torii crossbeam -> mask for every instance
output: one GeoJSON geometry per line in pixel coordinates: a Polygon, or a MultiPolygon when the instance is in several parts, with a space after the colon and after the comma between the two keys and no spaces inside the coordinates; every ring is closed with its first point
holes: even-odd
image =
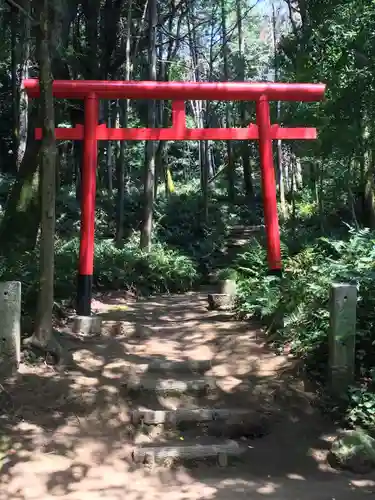
{"type": "MultiPolygon", "coordinates": [[[[103,140],[259,140],[259,146],[264,212],[267,240],[268,265],[271,272],[280,274],[282,268],[274,166],[272,144],[273,140],[317,139],[317,132],[315,128],[286,128],[270,124],[269,101],[299,101],[312,102],[322,100],[325,92],[325,84],[226,82],[218,83],[133,81],[57,80],[53,83],[53,93],[56,98],[81,99],[85,101],[85,111],[84,124],[69,128],[56,128],[56,139],[77,140],[84,140],[82,174],[81,222],[77,301],[77,314],[81,316],[91,316],[92,283],[93,273],[96,181],[97,159],[97,141],[103,140]],[[98,124],[99,99],[129,99],[172,100],[172,126],[168,128],[107,128],[105,124],[98,124]],[[185,102],[190,100],[256,101],[256,124],[251,124],[245,128],[225,128],[189,129],[186,125],[185,102]]],[[[23,81],[23,86],[29,97],[37,98],[40,94],[39,82],[36,78],[23,81]]],[[[42,139],[42,129],[36,129],[36,139],[42,139]]]]}

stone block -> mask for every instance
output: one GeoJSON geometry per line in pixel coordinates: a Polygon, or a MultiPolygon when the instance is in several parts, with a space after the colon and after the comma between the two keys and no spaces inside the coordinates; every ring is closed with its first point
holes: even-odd
{"type": "Polygon", "coordinates": [[[18,369],[20,361],[21,352],[20,348],[21,344],[21,282],[17,281],[10,281],[6,282],[0,282],[0,371],[3,376],[14,374],[18,369]]]}
{"type": "Polygon", "coordinates": [[[334,283],[331,288],[330,319],[329,344],[329,366],[331,381],[331,390],[335,395],[340,397],[345,395],[350,385],[354,382],[355,366],[356,319],[357,297],[357,292],[356,285],[340,283],[334,283]]]}
{"type": "Polygon", "coordinates": [[[85,336],[97,336],[101,334],[102,328],[102,318],[98,316],[76,316],[73,321],[73,332],[80,335],[85,336]]]}

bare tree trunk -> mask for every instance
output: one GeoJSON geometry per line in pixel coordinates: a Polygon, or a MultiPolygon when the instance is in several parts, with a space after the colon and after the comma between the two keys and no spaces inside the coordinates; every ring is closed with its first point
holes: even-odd
{"type": "MultiPolygon", "coordinates": [[[[159,141],[156,148],[155,157],[155,171],[154,194],[155,199],[157,200],[159,179],[161,178],[164,171],[164,182],[167,194],[169,194],[168,183],[166,178],[168,166],[166,164],[166,148],[167,144],[166,141],[159,141]]],[[[166,64],[163,57],[164,46],[163,48],[164,37],[162,30],[159,30],[158,35],[158,44],[159,48],[158,53],[158,59],[159,63],[158,68],[158,77],[159,81],[166,81],[166,64]]],[[[156,122],[158,127],[162,127],[166,126],[164,122],[166,121],[167,117],[165,111],[165,101],[159,100],[156,105],[156,109],[157,117],[156,122]]],[[[168,27],[170,32],[172,27],[170,22],[168,27]]]]}
{"type": "Polygon", "coordinates": [[[368,225],[371,229],[375,229],[375,208],[374,185],[375,165],[374,152],[371,150],[365,150],[365,176],[364,199],[366,221],[368,225]]]}
{"type": "Polygon", "coordinates": [[[17,39],[18,17],[18,11],[14,6],[11,9],[11,69],[12,91],[12,116],[13,120],[12,125],[12,141],[13,163],[13,172],[16,172],[18,168],[18,144],[19,136],[18,132],[19,126],[19,87],[17,65],[18,67],[17,52],[17,39]]]}
{"type": "MultiPolygon", "coordinates": [[[[283,159],[283,153],[282,144],[281,140],[277,140],[277,151],[278,173],[279,193],[280,199],[281,211],[283,220],[286,220],[288,216],[288,208],[286,203],[285,190],[285,165],[283,159]]],[[[278,103],[278,108],[279,110],[280,103],[278,103]]]]}
{"type": "Polygon", "coordinates": [[[317,162],[318,180],[318,208],[320,224],[321,231],[324,232],[325,221],[324,212],[324,164],[323,162],[320,158],[317,162]]]}
{"type": "MultiPolygon", "coordinates": [[[[224,76],[225,81],[229,80],[228,42],[227,29],[227,21],[226,0],[221,0],[221,11],[222,33],[222,46],[223,54],[224,76]]],[[[233,202],[235,197],[235,175],[233,154],[232,141],[226,141],[227,149],[227,158],[228,164],[227,169],[228,191],[228,197],[230,202],[233,202]]],[[[230,128],[232,125],[231,104],[227,100],[225,104],[226,116],[226,127],[230,128]]]]}
{"type": "Polygon", "coordinates": [[[41,0],[37,42],[37,53],[40,75],[40,85],[41,91],[40,100],[41,112],[43,119],[42,127],[43,135],[40,158],[41,196],[41,227],[40,250],[40,285],[38,305],[38,315],[34,338],[40,345],[45,347],[49,344],[52,332],[52,319],[54,299],[54,252],[55,218],[56,180],[56,161],[57,153],[54,129],[55,125],[54,102],[52,91],[52,78],[50,44],[52,33],[50,22],[50,9],[48,0],[41,0]]]}
{"type": "MultiPolygon", "coordinates": [[[[19,95],[18,141],[17,148],[17,168],[20,168],[26,149],[28,133],[28,125],[29,105],[27,93],[22,90],[19,95]]],[[[18,82],[22,82],[22,80],[28,78],[29,74],[30,56],[31,21],[29,16],[24,16],[23,21],[23,28],[21,46],[22,54],[20,58],[20,62],[18,82]]],[[[25,1],[25,9],[28,14],[31,9],[31,1],[25,1]]]]}
{"type": "Polygon", "coordinates": [[[52,324],[54,300],[54,249],[55,227],[56,177],[56,160],[57,152],[54,129],[55,125],[54,102],[52,90],[52,73],[51,66],[52,36],[56,39],[58,31],[58,16],[61,11],[61,5],[57,2],[52,6],[48,0],[36,0],[36,10],[38,14],[37,39],[37,59],[39,64],[40,96],[40,110],[43,118],[42,129],[43,135],[40,158],[41,159],[40,174],[41,179],[40,186],[41,207],[42,211],[41,222],[40,255],[40,280],[36,324],[33,336],[25,340],[24,345],[39,348],[47,354],[51,354],[55,357],[57,362],[63,362],[72,361],[72,357],[62,347],[54,337],[52,324]],[[55,9],[52,13],[50,9],[55,9]]]}
{"type": "MultiPolygon", "coordinates": [[[[200,68],[200,64],[198,50],[197,30],[196,25],[194,4],[190,4],[187,0],[186,5],[188,15],[187,24],[188,28],[189,44],[191,58],[192,72],[193,79],[197,82],[201,81],[200,68]]],[[[206,161],[207,157],[205,153],[205,148],[204,141],[200,140],[198,146],[199,146],[198,153],[199,154],[200,178],[201,191],[203,196],[204,212],[205,221],[208,221],[208,201],[209,197],[208,188],[208,172],[209,166],[206,161]]],[[[204,117],[203,104],[201,100],[191,102],[196,128],[203,128],[205,122],[204,117]]]]}
{"type": "Polygon", "coordinates": [[[86,67],[85,77],[88,79],[95,79],[100,77],[99,72],[99,45],[98,41],[99,35],[98,21],[100,14],[100,0],[87,0],[82,3],[85,20],[85,31],[88,54],[87,60],[89,63],[86,67]]]}
{"type": "MultiPolygon", "coordinates": [[[[141,231],[140,243],[140,247],[145,250],[149,251],[151,247],[152,230],[153,220],[154,194],[155,170],[155,160],[156,146],[155,141],[147,141],[145,149],[145,169],[144,192],[144,214],[141,231]]],[[[149,50],[148,54],[149,70],[149,78],[152,82],[156,80],[156,69],[157,65],[156,48],[157,5],[157,0],[149,0],[148,4],[149,30],[149,50]]],[[[148,116],[148,127],[155,128],[155,116],[156,112],[155,101],[149,103],[148,116]]]]}
{"type": "MultiPolygon", "coordinates": [[[[116,208],[116,231],[115,242],[117,247],[121,247],[123,242],[124,232],[124,220],[125,216],[124,212],[125,190],[125,178],[127,169],[126,168],[125,161],[126,141],[120,141],[118,148],[118,154],[116,160],[117,193],[116,208]]],[[[117,105],[118,109],[118,123],[125,128],[127,128],[128,122],[128,100],[119,100],[117,105]]]]}
{"type": "MultiPolygon", "coordinates": [[[[252,172],[249,149],[249,141],[242,141],[241,146],[241,153],[243,170],[244,180],[244,186],[245,194],[250,197],[253,196],[253,189],[252,172]]],[[[238,44],[240,63],[239,61],[240,73],[240,81],[245,81],[245,59],[244,55],[245,49],[243,32],[242,21],[242,0],[236,0],[237,21],[238,33],[238,44]]],[[[246,101],[240,101],[240,117],[241,127],[247,127],[246,118],[246,101]]]]}
{"type": "MultiPolygon", "coordinates": [[[[111,200],[113,196],[113,142],[108,140],[107,145],[106,161],[107,173],[107,178],[108,196],[111,200]]],[[[113,119],[112,114],[113,114],[112,107],[112,101],[108,99],[107,108],[107,125],[110,129],[112,126],[113,119]]]]}
{"type": "MultiPolygon", "coordinates": [[[[182,14],[178,18],[175,35],[172,33],[178,6],[176,0],[170,0],[170,12],[175,14],[169,17],[168,26],[169,37],[166,52],[165,49],[163,32],[161,29],[158,35],[159,53],[158,57],[159,61],[159,81],[169,81],[169,70],[170,64],[176,55],[180,44],[180,35],[182,20],[182,14]]],[[[167,197],[170,193],[170,184],[168,180],[168,175],[171,175],[168,165],[168,141],[159,141],[156,153],[156,166],[157,178],[155,184],[155,198],[157,194],[158,180],[163,174],[164,179],[165,193],[167,197]]],[[[159,101],[158,112],[158,122],[161,127],[168,127],[168,115],[165,101],[159,101]]]]}
{"type": "Polygon", "coordinates": [[[34,138],[34,127],[37,126],[37,109],[34,103],[30,115],[30,130],[28,131],[25,152],[16,178],[9,193],[5,207],[5,212],[0,227],[0,239],[2,254],[7,256],[15,251],[25,253],[35,248],[40,221],[39,177],[38,160],[40,145],[34,138]]]}
{"type": "MultiPolygon", "coordinates": [[[[285,182],[284,167],[283,156],[282,141],[278,139],[277,144],[277,176],[278,180],[280,201],[281,209],[281,215],[283,220],[286,220],[288,216],[287,207],[285,196],[285,182]]],[[[277,16],[276,12],[275,5],[272,5],[272,24],[273,32],[274,54],[274,80],[278,81],[279,74],[278,76],[277,46],[278,42],[277,23],[277,16]]],[[[276,111],[277,119],[278,124],[280,119],[281,113],[281,103],[279,100],[276,104],[277,108],[276,111]]]]}
{"type": "Polygon", "coordinates": [[[291,155],[290,165],[291,171],[291,193],[290,191],[291,196],[292,212],[291,216],[292,224],[292,230],[294,234],[296,231],[296,159],[294,155],[291,155]]]}
{"type": "MultiPolygon", "coordinates": [[[[116,245],[121,247],[124,233],[124,215],[125,187],[125,178],[127,170],[125,164],[125,155],[126,141],[120,141],[119,148],[119,153],[117,161],[117,206],[116,229],[116,245]]],[[[132,0],[130,0],[128,8],[127,28],[125,50],[125,80],[130,80],[131,66],[131,36],[132,14],[132,0]]],[[[129,111],[129,99],[127,99],[118,103],[119,111],[119,119],[125,129],[128,127],[129,111]]]]}

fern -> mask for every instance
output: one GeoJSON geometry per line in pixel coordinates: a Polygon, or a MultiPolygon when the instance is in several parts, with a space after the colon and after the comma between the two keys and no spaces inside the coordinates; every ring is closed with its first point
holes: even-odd
{"type": "MultiPolygon", "coordinates": [[[[281,282],[278,278],[267,276],[265,248],[257,242],[252,242],[243,254],[238,260],[239,292],[237,299],[237,310],[240,315],[249,316],[256,314],[265,319],[282,314],[284,319],[282,328],[272,337],[275,342],[288,344],[296,354],[305,358],[308,367],[324,382],[328,351],[329,307],[329,294],[331,283],[335,281],[344,281],[356,284],[358,289],[357,328],[357,376],[365,391],[375,390],[375,377],[366,374],[375,372],[375,234],[367,229],[355,230],[350,227],[347,239],[318,238],[312,245],[305,246],[293,256],[284,255],[285,267],[284,276],[281,282]]],[[[356,405],[353,401],[348,416],[357,423],[364,419],[363,412],[356,411],[356,405]]]]}

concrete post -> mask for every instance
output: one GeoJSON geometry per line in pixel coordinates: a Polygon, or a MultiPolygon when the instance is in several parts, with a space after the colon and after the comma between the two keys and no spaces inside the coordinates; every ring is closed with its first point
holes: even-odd
{"type": "Polygon", "coordinates": [[[331,389],[336,396],[342,396],[346,393],[349,386],[354,382],[355,368],[355,350],[357,291],[356,285],[340,283],[334,283],[331,288],[330,321],[329,344],[329,362],[331,389]]]}
{"type": "Polygon", "coordinates": [[[5,376],[16,373],[20,362],[21,328],[21,282],[15,281],[0,282],[0,369],[1,375],[5,376]]]}

